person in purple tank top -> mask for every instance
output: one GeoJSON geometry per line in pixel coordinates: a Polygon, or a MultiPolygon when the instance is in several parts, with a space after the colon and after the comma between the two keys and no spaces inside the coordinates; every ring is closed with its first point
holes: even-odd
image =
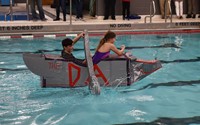
{"type": "Polygon", "coordinates": [[[117,48],[114,44],[114,43],[116,39],[116,34],[114,32],[110,31],[108,31],[100,41],[98,47],[97,45],[96,51],[93,57],[92,56],[93,62],[93,64],[97,64],[98,63],[103,59],[109,57],[110,52],[111,50],[119,56],[122,56],[124,52],[125,48],[125,45],[123,45],[122,44],[121,49],[117,49],[117,48]]]}

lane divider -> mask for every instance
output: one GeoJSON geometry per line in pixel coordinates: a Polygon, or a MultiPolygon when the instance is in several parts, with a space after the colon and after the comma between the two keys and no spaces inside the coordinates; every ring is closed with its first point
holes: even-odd
{"type": "Polygon", "coordinates": [[[3,40],[10,39],[12,37],[10,36],[0,36],[0,39],[3,40]]]}
{"type": "MultiPolygon", "coordinates": [[[[145,35],[152,34],[158,35],[167,34],[175,34],[180,33],[184,34],[193,33],[200,33],[200,29],[183,29],[181,30],[162,30],[146,31],[116,31],[115,30],[116,34],[121,35],[142,35],[147,34],[145,35]]],[[[0,36],[0,40],[3,40],[15,38],[25,38],[25,39],[29,38],[33,39],[31,38],[38,38],[43,37],[48,38],[65,37],[74,37],[78,35],[74,33],[75,34],[33,34],[35,35],[29,34],[16,35],[4,36],[0,36]]],[[[91,32],[90,36],[100,36],[104,34],[106,32],[96,32],[98,33],[91,32]]]]}
{"type": "Polygon", "coordinates": [[[23,36],[22,34],[21,38],[26,39],[33,39],[35,37],[32,35],[25,36],[27,35],[23,36]]]}
{"type": "Polygon", "coordinates": [[[45,38],[56,38],[56,35],[44,35],[45,38]]]}
{"type": "Polygon", "coordinates": [[[0,36],[0,40],[13,39],[18,38],[27,39],[40,38],[44,38],[42,37],[46,38],[50,38],[63,37],[74,37],[78,35],[76,34],[34,34],[36,35],[28,34],[29,35],[25,34],[25,36],[23,33],[22,35],[18,35],[4,36],[0,36]]]}

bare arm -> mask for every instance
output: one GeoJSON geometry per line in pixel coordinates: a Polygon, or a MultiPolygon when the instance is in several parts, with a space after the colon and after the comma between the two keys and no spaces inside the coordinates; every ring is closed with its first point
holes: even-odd
{"type": "Polygon", "coordinates": [[[78,33],[77,38],[76,36],[73,40],[73,44],[75,44],[82,36],[83,38],[85,33],[83,32],[79,34],[78,33]]]}
{"type": "Polygon", "coordinates": [[[116,47],[113,43],[111,46],[111,50],[117,54],[118,56],[122,56],[124,52],[125,48],[125,47],[126,46],[122,45],[120,50],[116,48],[116,47]]]}

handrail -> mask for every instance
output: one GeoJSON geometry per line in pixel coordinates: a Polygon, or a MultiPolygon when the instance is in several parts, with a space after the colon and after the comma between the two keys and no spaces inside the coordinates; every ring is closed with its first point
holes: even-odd
{"type": "Polygon", "coordinates": [[[7,21],[7,15],[9,15],[11,13],[10,10],[4,15],[4,21],[7,21]]]}
{"type": "Polygon", "coordinates": [[[13,4],[12,0],[10,0],[10,14],[9,12],[10,16],[12,22],[13,20],[13,7],[12,9],[13,4]]]}
{"type": "Polygon", "coordinates": [[[27,16],[27,20],[30,20],[29,13],[29,0],[26,0],[26,6],[27,16]]]}
{"type": "MultiPolygon", "coordinates": [[[[9,14],[10,16],[11,21],[13,21],[13,2],[14,1],[10,0],[10,7],[9,5],[10,11],[9,9],[8,13],[5,14],[5,20],[6,22],[6,18],[9,14]]],[[[26,0],[26,6],[27,16],[27,20],[29,20],[29,0],[26,0]]]]}
{"type": "Polygon", "coordinates": [[[4,21],[7,21],[7,16],[10,15],[11,15],[11,21],[13,21],[13,13],[12,4],[12,0],[10,0],[10,4],[9,8],[10,8],[6,14],[4,16],[4,21]]]}
{"type": "Polygon", "coordinates": [[[150,18],[150,23],[152,23],[152,17],[154,17],[156,13],[155,1],[153,0],[151,0],[150,7],[150,16],[145,16],[145,20],[144,18],[146,24],[147,17],[148,18],[150,18]],[[152,5],[153,7],[153,15],[152,12],[152,5]]]}
{"type": "Polygon", "coordinates": [[[172,24],[172,11],[171,7],[170,2],[169,0],[165,0],[165,11],[164,9],[165,13],[164,11],[165,21],[166,24],[167,20],[167,14],[166,16],[167,10],[167,5],[168,3],[170,14],[170,21],[172,24]]]}
{"type": "Polygon", "coordinates": [[[72,0],[70,0],[70,25],[72,25],[72,0]]]}

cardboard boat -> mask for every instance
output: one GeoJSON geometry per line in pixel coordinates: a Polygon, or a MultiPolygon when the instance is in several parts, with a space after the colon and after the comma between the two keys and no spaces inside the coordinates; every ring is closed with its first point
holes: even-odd
{"type": "MultiPolygon", "coordinates": [[[[41,86],[44,87],[81,87],[88,86],[89,80],[88,68],[74,63],[63,58],[59,56],[61,55],[44,54],[24,53],[23,55],[23,59],[26,65],[31,72],[41,77],[41,86]]],[[[118,57],[106,58],[96,65],[94,65],[94,72],[97,78],[100,85],[101,86],[128,86],[142,79],[161,68],[162,66],[160,61],[158,60],[145,60],[137,59],[137,58],[133,56],[129,56],[129,58],[125,57],[127,56],[121,56],[123,57],[118,57]]]]}

